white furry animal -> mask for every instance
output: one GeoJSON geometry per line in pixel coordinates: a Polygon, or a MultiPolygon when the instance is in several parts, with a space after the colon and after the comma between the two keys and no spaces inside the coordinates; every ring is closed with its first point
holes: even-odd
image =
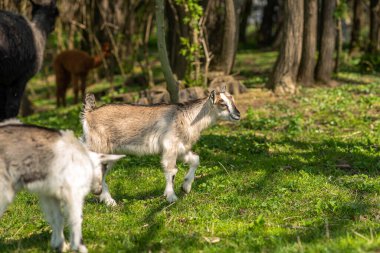
{"type": "MultiPolygon", "coordinates": [[[[190,169],[185,177],[182,188],[186,193],[190,192],[196,169],[199,165],[199,156],[191,151],[192,146],[199,138],[202,130],[209,126],[219,119],[236,121],[240,119],[240,114],[235,105],[233,97],[223,89],[220,93],[212,91],[209,97],[181,104],[165,104],[149,106],[144,106],[124,104],[110,104],[95,108],[95,97],[91,94],[87,95],[82,116],[83,131],[84,133],[83,140],[91,151],[105,153],[121,153],[141,155],[154,154],[162,154],[161,162],[163,167],[166,181],[166,186],[164,194],[169,202],[177,201],[177,197],[173,189],[174,179],[177,172],[176,162],[178,158],[189,165],[190,169]]],[[[116,205],[115,201],[110,195],[104,174],[103,179],[103,189],[99,199],[109,205],[116,205]]]]}
{"type": "Polygon", "coordinates": [[[59,131],[41,127],[22,124],[18,121],[11,120],[0,123],[0,218],[12,201],[16,193],[23,188],[39,195],[43,211],[52,228],[51,246],[61,251],[66,250],[66,246],[63,232],[64,224],[63,212],[67,215],[70,231],[70,244],[72,250],[79,250],[79,252],[87,252],[86,248],[82,243],[82,234],[81,230],[82,218],[82,209],[84,198],[91,190],[95,193],[100,194],[102,185],[102,168],[108,163],[123,157],[119,155],[104,155],[91,152],[81,143],[76,139],[71,131],[59,131]]]}

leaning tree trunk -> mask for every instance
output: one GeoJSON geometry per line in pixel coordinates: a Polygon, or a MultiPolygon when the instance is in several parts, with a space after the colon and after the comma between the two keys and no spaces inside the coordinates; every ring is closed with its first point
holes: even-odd
{"type": "Polygon", "coordinates": [[[374,53],[380,51],[380,0],[371,0],[370,3],[370,34],[369,32],[370,42],[368,50],[368,51],[374,53]]]}
{"type": "Polygon", "coordinates": [[[162,68],[167,84],[167,89],[170,95],[171,103],[177,103],[179,100],[179,89],[177,84],[173,76],[170,66],[167,53],[165,39],[165,31],[164,8],[164,0],[156,0],[155,5],[156,3],[156,17],[157,35],[157,39],[159,56],[162,68]]]}
{"type": "Polygon", "coordinates": [[[298,74],[298,81],[302,84],[306,86],[311,86],[314,82],[315,57],[316,52],[317,40],[317,33],[318,11],[318,0],[307,0],[305,2],[304,25],[303,39],[302,54],[300,66],[298,74]]]}
{"type": "Polygon", "coordinates": [[[237,26],[237,21],[234,0],[225,0],[225,15],[224,32],[222,50],[222,55],[220,65],[224,73],[228,75],[232,70],[235,58],[237,41],[236,37],[238,34],[236,30],[237,26]]]}
{"type": "Polygon", "coordinates": [[[331,78],[334,68],[334,55],[336,35],[336,23],[334,18],[334,14],[336,7],[336,0],[322,0],[322,29],[321,40],[320,44],[319,57],[316,69],[316,80],[321,83],[329,85],[331,82],[331,78]]]}
{"type": "Polygon", "coordinates": [[[349,50],[350,54],[352,53],[360,47],[360,35],[362,24],[363,24],[362,15],[364,8],[363,0],[354,0],[353,5],[353,17],[352,24],[351,38],[349,46],[349,50]]]}
{"type": "Polygon", "coordinates": [[[292,94],[297,91],[296,80],[301,57],[302,45],[304,2],[303,0],[284,0],[284,28],[283,41],[281,45],[279,55],[278,57],[272,73],[266,86],[267,88],[272,89],[275,93],[280,95],[285,94],[292,94]]]}

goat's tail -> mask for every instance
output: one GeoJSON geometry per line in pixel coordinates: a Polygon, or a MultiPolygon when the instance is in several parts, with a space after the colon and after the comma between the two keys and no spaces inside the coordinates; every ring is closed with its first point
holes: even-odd
{"type": "Polygon", "coordinates": [[[96,103],[94,94],[88,93],[87,92],[83,108],[83,113],[89,112],[93,110],[96,106],[96,103]]]}

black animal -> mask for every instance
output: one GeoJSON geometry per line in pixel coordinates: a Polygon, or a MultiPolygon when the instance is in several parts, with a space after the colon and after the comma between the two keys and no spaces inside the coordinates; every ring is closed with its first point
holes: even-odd
{"type": "Polygon", "coordinates": [[[19,110],[20,104],[25,87],[28,81],[38,72],[41,67],[43,59],[43,55],[47,36],[54,30],[56,18],[59,14],[55,0],[53,0],[49,4],[37,4],[31,1],[32,5],[32,20],[30,21],[23,16],[10,12],[0,10],[0,121],[17,116],[19,110]]]}

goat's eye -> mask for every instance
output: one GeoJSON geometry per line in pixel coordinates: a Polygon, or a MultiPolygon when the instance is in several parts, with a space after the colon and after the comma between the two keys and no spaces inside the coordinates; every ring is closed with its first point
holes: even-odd
{"type": "Polygon", "coordinates": [[[219,104],[223,107],[227,107],[227,104],[223,103],[221,103],[219,104]]]}

